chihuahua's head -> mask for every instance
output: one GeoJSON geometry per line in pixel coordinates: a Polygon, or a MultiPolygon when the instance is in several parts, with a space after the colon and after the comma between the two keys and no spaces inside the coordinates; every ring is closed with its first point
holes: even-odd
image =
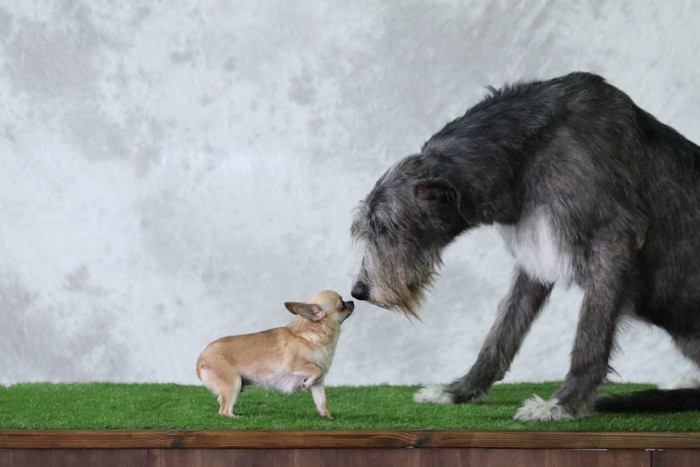
{"type": "Polygon", "coordinates": [[[306,303],[298,302],[285,302],[285,307],[292,313],[313,322],[325,319],[332,321],[338,325],[344,321],[354,310],[354,301],[343,301],[342,297],[337,292],[329,290],[325,290],[315,294],[310,301],[306,303]]]}

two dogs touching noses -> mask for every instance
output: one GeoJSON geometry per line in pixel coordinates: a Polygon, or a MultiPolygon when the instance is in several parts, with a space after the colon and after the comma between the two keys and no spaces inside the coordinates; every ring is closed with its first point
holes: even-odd
{"type": "MultiPolygon", "coordinates": [[[[547,421],[581,417],[591,412],[700,410],[700,388],[671,391],[652,390],[598,399],[597,389],[606,379],[617,330],[623,318],[633,317],[666,330],[682,354],[700,367],[700,193],[700,147],[637,106],[630,97],[598,76],[587,73],[574,73],[550,80],[518,83],[498,89],[432,136],[418,153],[403,158],[383,174],[357,210],[350,230],[354,240],[364,247],[363,260],[351,296],[384,308],[398,310],[415,317],[442,261],[443,250],[459,236],[482,224],[497,227],[516,262],[510,290],[499,305],[496,319],[468,373],[449,384],[423,388],[413,396],[417,403],[467,403],[485,397],[494,383],[502,379],[557,282],[575,285],[584,291],[568,375],[549,402],[533,396],[515,414],[515,420],[547,421]]],[[[245,383],[290,390],[310,387],[321,416],[329,417],[322,382],[332,360],[340,325],[354,307],[334,292],[323,291],[306,304],[286,304],[297,316],[289,326],[256,334],[220,339],[204,350],[196,368],[201,379],[219,397],[221,414],[230,415],[238,393],[245,383]]]]}

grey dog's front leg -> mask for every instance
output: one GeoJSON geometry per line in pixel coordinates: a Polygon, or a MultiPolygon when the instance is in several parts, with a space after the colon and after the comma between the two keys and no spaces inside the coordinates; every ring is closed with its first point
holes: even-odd
{"type": "Polygon", "coordinates": [[[501,302],[497,319],[486,338],[475,363],[467,374],[448,386],[448,391],[452,394],[454,403],[467,402],[486,394],[492,385],[503,378],[509,367],[532,323],[538,314],[551,291],[552,286],[543,284],[530,278],[523,272],[519,271],[512,285],[508,296],[501,302]]]}
{"type": "Polygon", "coordinates": [[[528,330],[551,292],[552,284],[543,284],[530,278],[522,271],[518,270],[509,293],[499,306],[497,319],[486,338],[475,363],[466,375],[445,387],[437,389],[428,387],[421,390],[413,397],[416,402],[455,403],[468,402],[485,395],[493,384],[504,377],[528,330]]]}

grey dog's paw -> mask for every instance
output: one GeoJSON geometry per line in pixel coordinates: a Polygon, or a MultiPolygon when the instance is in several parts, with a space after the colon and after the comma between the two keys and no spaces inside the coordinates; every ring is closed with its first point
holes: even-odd
{"type": "Polygon", "coordinates": [[[658,388],[666,390],[673,389],[681,389],[696,388],[700,388],[700,379],[697,377],[683,377],[670,383],[658,385],[658,388]]]}
{"type": "Polygon", "coordinates": [[[414,402],[421,403],[444,404],[451,404],[454,402],[452,393],[448,391],[448,385],[434,384],[432,385],[427,385],[423,387],[413,395],[414,402]]]}
{"type": "Polygon", "coordinates": [[[561,406],[556,398],[546,401],[536,395],[524,402],[513,419],[517,421],[554,421],[574,418],[567,412],[565,408],[561,406]]]}
{"type": "Polygon", "coordinates": [[[486,397],[486,392],[482,390],[470,389],[465,389],[458,381],[447,385],[438,384],[426,385],[414,394],[413,398],[414,402],[422,403],[445,404],[453,404],[474,402],[478,402],[482,400],[486,397]]]}
{"type": "Polygon", "coordinates": [[[479,389],[473,385],[464,383],[461,379],[447,386],[447,391],[451,393],[452,399],[454,403],[474,403],[482,401],[487,397],[487,390],[479,389]]]}

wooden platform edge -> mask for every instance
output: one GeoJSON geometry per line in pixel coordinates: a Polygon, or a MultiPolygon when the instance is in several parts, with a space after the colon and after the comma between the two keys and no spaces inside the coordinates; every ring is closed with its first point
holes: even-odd
{"type": "Polygon", "coordinates": [[[145,448],[178,449],[220,449],[231,448],[262,449],[338,448],[505,448],[560,449],[700,449],[700,432],[622,432],[578,431],[476,431],[452,430],[197,430],[0,430],[0,449],[141,449],[145,448]]]}

